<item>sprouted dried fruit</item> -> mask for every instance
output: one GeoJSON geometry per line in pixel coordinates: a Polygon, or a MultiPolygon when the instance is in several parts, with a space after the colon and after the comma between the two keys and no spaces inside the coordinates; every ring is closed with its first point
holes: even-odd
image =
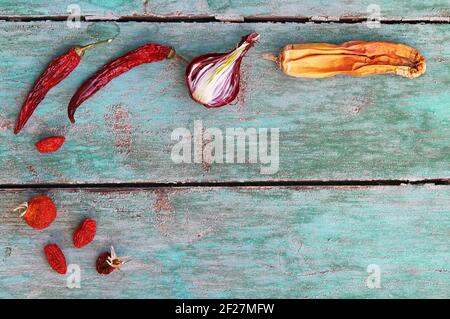
{"type": "Polygon", "coordinates": [[[212,53],[199,56],[191,61],[186,70],[186,79],[188,88],[192,99],[208,108],[220,107],[229,104],[237,97],[240,87],[240,67],[242,59],[248,51],[256,42],[259,38],[259,34],[254,32],[244,37],[235,50],[225,53],[212,53]]]}
{"type": "Polygon", "coordinates": [[[17,207],[14,211],[19,211],[21,215],[25,220],[32,228],[40,230],[47,228],[55,219],[57,215],[57,210],[55,205],[51,199],[47,196],[35,196],[29,201],[24,203],[17,207]]]}
{"type": "Polygon", "coordinates": [[[102,253],[97,259],[96,264],[96,269],[99,274],[104,275],[108,275],[115,270],[118,269],[128,261],[124,260],[129,257],[118,257],[115,251],[113,246],[111,246],[111,251],[102,253]]]}
{"type": "Polygon", "coordinates": [[[380,42],[351,41],[338,45],[323,43],[289,44],[281,51],[278,57],[271,54],[265,54],[263,57],[270,60],[275,61],[284,73],[293,77],[322,78],[331,77],[340,74],[358,76],[363,76],[388,73],[394,73],[409,78],[415,78],[425,73],[426,69],[426,63],[424,57],[419,54],[417,50],[406,45],[396,43],[380,42]]]}

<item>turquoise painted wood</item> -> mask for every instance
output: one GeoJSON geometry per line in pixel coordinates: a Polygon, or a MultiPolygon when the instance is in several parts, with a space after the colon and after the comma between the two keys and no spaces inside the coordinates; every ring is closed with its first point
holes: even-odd
{"type": "Polygon", "coordinates": [[[0,184],[50,183],[229,181],[244,180],[316,180],[449,178],[450,96],[450,25],[384,25],[378,29],[370,29],[362,24],[298,24],[266,23],[260,24],[184,23],[83,23],[81,29],[68,29],[64,22],[30,22],[24,23],[2,22],[0,26],[0,144],[0,184]],[[241,36],[254,30],[261,34],[261,42],[249,52],[242,66],[243,87],[237,105],[209,110],[190,100],[184,80],[184,65],[176,60],[142,66],[116,79],[78,109],[76,125],[69,124],[66,114],[67,104],[77,87],[103,64],[146,42],[170,43],[184,56],[191,58],[205,52],[224,51],[234,46],[241,36]],[[342,77],[327,79],[295,79],[283,75],[272,62],[260,58],[261,53],[276,52],[287,43],[316,42],[342,43],[349,40],[379,40],[406,43],[418,49],[428,60],[427,74],[414,80],[387,75],[362,78],[342,77]],[[226,134],[226,128],[280,128],[279,171],[271,175],[261,175],[261,164],[177,164],[172,161],[171,152],[177,141],[171,139],[172,132],[178,128],[187,128],[193,133],[195,120],[202,120],[204,128],[217,127],[226,134]],[[78,69],[49,94],[20,135],[14,136],[11,129],[24,98],[36,78],[52,58],[65,52],[73,45],[82,44],[117,35],[115,42],[87,53],[78,69]],[[58,153],[42,156],[37,153],[32,144],[51,134],[64,134],[68,141],[58,153]]]}
{"type": "MultiPolygon", "coordinates": [[[[373,1],[369,0],[357,1],[343,1],[321,0],[311,1],[283,0],[191,0],[184,1],[172,0],[153,0],[149,1],[133,0],[82,0],[75,3],[80,6],[83,15],[109,16],[150,15],[166,16],[183,15],[199,16],[204,15],[230,15],[253,16],[299,16],[303,17],[316,16],[342,16],[365,17],[373,12],[369,5],[378,4],[382,18],[397,17],[407,17],[411,18],[424,17],[449,17],[450,6],[448,0],[414,1],[399,0],[395,1],[383,0],[373,1]]],[[[0,0],[0,15],[66,15],[68,6],[74,2],[70,0],[47,1],[43,0],[36,0],[31,3],[25,0],[0,0]]]]}
{"type": "Polygon", "coordinates": [[[450,224],[450,187],[404,187],[341,188],[204,188],[95,190],[3,190],[0,194],[0,298],[208,298],[227,297],[240,298],[450,298],[450,287],[448,243],[450,224]],[[49,194],[60,208],[58,217],[48,230],[37,232],[28,227],[11,209],[31,196],[43,192],[49,194]],[[62,246],[69,263],[81,266],[81,289],[66,289],[66,277],[52,272],[46,263],[41,248],[48,242],[55,242],[62,246]],[[120,254],[130,256],[133,260],[120,271],[106,278],[96,274],[94,266],[97,255],[107,249],[112,243],[120,254]],[[98,222],[98,232],[94,242],[80,251],[72,247],[71,234],[85,216],[93,216],[98,222]],[[372,264],[378,265],[381,272],[381,289],[370,289],[366,287],[367,267],[372,264]]]}
{"type": "Polygon", "coordinates": [[[110,0],[106,1],[102,0],[84,0],[80,1],[62,0],[53,1],[37,0],[33,0],[31,5],[29,0],[8,1],[10,0],[0,0],[0,15],[7,15],[68,15],[73,12],[70,6],[77,5],[81,10],[81,15],[98,15],[102,16],[113,15],[130,15],[137,14],[142,15],[145,11],[144,1],[138,0],[110,0]]]}
{"type": "MultiPolygon", "coordinates": [[[[364,24],[315,24],[129,23],[82,23],[81,29],[69,29],[65,22],[0,22],[0,168],[0,298],[280,298],[450,298],[448,241],[450,225],[450,186],[347,187],[137,188],[77,188],[78,183],[182,182],[304,180],[347,180],[449,178],[448,163],[450,60],[450,26],[433,24],[411,25],[399,24],[370,29],[364,24]],[[211,111],[191,102],[183,80],[184,65],[176,60],[140,67],[111,82],[108,87],[80,108],[75,126],[67,122],[66,105],[76,88],[104,63],[146,42],[170,43],[187,59],[209,51],[225,51],[234,46],[241,36],[255,30],[261,34],[261,40],[243,62],[243,88],[236,105],[211,111]],[[414,81],[391,76],[316,80],[294,79],[284,76],[271,62],[260,59],[262,53],[278,51],[284,44],[303,42],[342,42],[350,40],[379,40],[401,42],[415,47],[428,59],[428,74],[414,81]],[[176,164],[171,159],[172,132],[178,128],[194,129],[194,121],[201,120],[205,128],[280,128],[279,171],[271,175],[261,175],[261,163],[227,164],[212,163],[176,164]],[[115,36],[114,43],[88,52],[78,70],[50,93],[20,136],[13,136],[12,129],[22,101],[35,79],[52,58],[67,51],[69,47],[102,39],[115,36]],[[38,193],[49,194],[60,209],[57,221],[42,233],[30,229],[11,209],[38,193]],[[51,272],[41,250],[49,242],[59,243],[70,262],[81,266],[81,289],[67,289],[65,277],[51,272]],[[95,258],[113,243],[120,254],[130,255],[133,261],[107,278],[99,276],[94,270],[95,258]],[[100,225],[95,242],[80,251],[72,247],[71,235],[85,216],[93,216],[100,225]],[[39,139],[53,134],[64,134],[68,141],[57,154],[41,156],[32,146],[39,139]],[[381,289],[369,289],[366,285],[368,265],[376,265],[381,271],[381,289]],[[41,184],[75,184],[73,189],[32,189],[19,190],[3,185],[41,184]]],[[[370,1],[268,1],[264,0],[114,1],[79,0],[83,16],[113,19],[120,16],[218,16],[219,20],[238,16],[291,17],[366,17],[370,1]]],[[[429,20],[450,18],[448,0],[420,2],[378,0],[382,19],[400,18],[429,20]]],[[[0,16],[64,16],[71,1],[20,1],[0,0],[0,16]]]]}
{"type": "Polygon", "coordinates": [[[183,1],[178,1],[157,0],[149,2],[150,12],[154,12],[157,14],[171,14],[175,12],[180,12],[190,14],[225,14],[249,16],[286,16],[290,17],[301,16],[305,17],[316,16],[332,16],[337,17],[341,16],[366,17],[373,13],[371,5],[379,5],[381,17],[402,17],[449,16],[450,3],[446,0],[418,1],[405,1],[407,0],[393,1],[386,0],[376,1],[367,0],[359,1],[347,1],[343,0],[333,1],[328,0],[308,1],[286,0],[212,0],[199,1],[197,0],[183,1]]]}

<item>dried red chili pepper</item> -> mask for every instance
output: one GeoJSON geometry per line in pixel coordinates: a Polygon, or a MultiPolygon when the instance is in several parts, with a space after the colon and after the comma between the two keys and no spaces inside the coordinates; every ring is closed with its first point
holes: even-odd
{"type": "Polygon", "coordinates": [[[13,211],[20,211],[22,216],[28,224],[30,226],[35,229],[41,230],[47,228],[55,219],[57,215],[57,210],[55,205],[51,199],[47,196],[35,196],[29,201],[22,204],[13,211]]]}
{"type": "Polygon", "coordinates": [[[45,153],[49,153],[56,152],[62,146],[65,141],[65,137],[61,136],[54,136],[43,139],[35,144],[35,145],[38,151],[43,154],[45,153]]]}
{"type": "Polygon", "coordinates": [[[177,56],[173,48],[164,45],[149,43],[151,44],[146,44],[128,53],[105,65],[94,75],[89,79],[83,83],[81,87],[77,91],[72,98],[68,106],[68,115],[71,122],[74,123],[75,121],[74,115],[78,107],[85,101],[92,96],[112,80],[117,77],[133,68],[143,64],[150,63],[172,58],[177,56]]]}
{"type": "Polygon", "coordinates": [[[92,219],[88,217],[83,221],[75,232],[73,236],[73,242],[75,247],[77,248],[81,248],[89,244],[94,239],[96,232],[96,222],[92,219]]]}
{"type": "Polygon", "coordinates": [[[65,257],[63,253],[59,247],[55,244],[49,244],[44,247],[44,252],[47,258],[49,264],[53,270],[60,274],[66,274],[67,270],[67,266],[65,257]]]}
{"type": "Polygon", "coordinates": [[[90,44],[85,46],[77,46],[72,48],[65,54],[56,58],[48,65],[46,69],[38,78],[35,82],[34,85],[28,94],[26,99],[22,106],[14,131],[14,134],[18,134],[29,119],[39,104],[50,90],[64,79],[77,67],[80,62],[82,57],[87,49],[91,48],[100,44],[113,41],[109,38],[108,40],[90,44]]]}
{"type": "Polygon", "coordinates": [[[111,251],[102,253],[97,259],[96,264],[96,269],[99,274],[104,275],[108,275],[112,272],[117,269],[120,269],[121,266],[127,262],[123,260],[128,257],[118,257],[115,252],[114,247],[111,247],[111,251]]]}

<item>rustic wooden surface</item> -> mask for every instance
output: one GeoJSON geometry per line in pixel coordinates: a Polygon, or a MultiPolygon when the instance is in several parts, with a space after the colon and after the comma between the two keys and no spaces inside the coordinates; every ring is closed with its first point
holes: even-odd
{"type": "Polygon", "coordinates": [[[31,5],[28,0],[0,0],[0,15],[68,15],[67,7],[74,3],[80,6],[83,15],[104,17],[137,15],[158,16],[228,16],[232,15],[247,16],[260,16],[277,17],[281,16],[298,17],[309,17],[313,16],[336,17],[344,16],[357,17],[366,17],[370,11],[369,6],[375,4],[379,6],[382,17],[386,18],[395,17],[415,18],[428,17],[450,17],[450,6],[447,0],[438,0],[416,1],[398,0],[394,1],[388,0],[367,1],[329,0],[301,1],[295,0],[171,0],[150,0],[146,1],[140,0],[84,0],[80,1],[64,0],[55,1],[41,0],[34,0],[31,5]]]}
{"type": "Polygon", "coordinates": [[[364,23],[343,23],[366,17],[369,1],[308,1],[226,0],[78,1],[85,21],[79,29],[70,29],[64,21],[70,1],[24,1],[0,0],[0,89],[0,281],[0,298],[194,298],[198,297],[375,298],[449,298],[450,185],[434,186],[429,179],[439,179],[442,184],[449,178],[449,161],[450,13],[448,0],[418,1],[377,1],[386,24],[371,29],[364,23]],[[68,122],[65,107],[76,88],[104,63],[144,43],[157,42],[173,45],[184,57],[191,58],[203,53],[230,50],[243,35],[252,31],[261,33],[261,42],[250,51],[242,66],[243,87],[236,105],[215,110],[205,109],[190,100],[184,81],[184,65],[176,60],[139,67],[115,80],[77,110],[75,126],[68,122]],[[427,74],[415,80],[386,75],[363,78],[340,77],[320,80],[287,78],[271,62],[260,59],[261,53],[277,53],[285,44],[307,42],[339,43],[351,40],[379,40],[405,43],[418,49],[427,58],[427,74]],[[180,126],[193,130],[194,120],[202,120],[205,128],[280,128],[280,168],[275,175],[261,175],[261,164],[174,164],[171,159],[171,132],[180,126]],[[35,80],[52,58],[67,51],[73,45],[84,44],[108,37],[116,37],[113,43],[88,52],[77,69],[46,97],[19,137],[11,133],[23,99],[35,80]],[[49,194],[57,204],[60,216],[50,228],[40,233],[31,229],[11,210],[35,194],[49,194]],[[81,265],[82,289],[67,289],[65,276],[55,274],[46,265],[41,247],[52,241],[62,246],[69,262],[81,265]],[[133,259],[123,270],[105,278],[95,274],[95,257],[112,245],[133,259]],[[71,234],[85,216],[93,216],[100,226],[94,243],[80,251],[72,247],[71,234]],[[41,156],[32,145],[42,137],[63,133],[68,141],[58,153],[41,156]],[[380,265],[382,289],[369,289],[366,285],[368,264],[380,265]],[[207,21],[240,19],[244,15],[247,23],[224,23],[207,21]],[[282,187],[280,182],[290,186],[316,182],[316,187],[282,187]],[[414,180],[421,185],[399,185],[406,180],[414,180]],[[207,187],[218,181],[227,187],[207,187]],[[304,23],[303,18],[326,23],[304,23]],[[188,182],[188,186],[173,185],[188,182]]]}
{"type": "Polygon", "coordinates": [[[0,146],[0,164],[4,171],[0,176],[0,183],[38,183],[161,182],[263,180],[414,179],[449,177],[448,161],[450,154],[448,144],[450,111],[448,104],[450,97],[450,25],[384,25],[379,29],[370,29],[361,24],[289,24],[153,23],[88,23],[79,30],[68,30],[64,22],[5,22],[0,24],[1,46],[0,138],[4,141],[0,146]],[[81,106],[76,115],[77,124],[71,125],[66,115],[67,104],[77,87],[105,62],[149,41],[171,44],[183,55],[190,58],[207,51],[222,51],[234,46],[241,36],[254,30],[261,33],[261,41],[249,54],[243,64],[243,90],[236,105],[215,109],[207,109],[193,102],[189,97],[184,80],[184,65],[175,60],[140,67],[118,78],[81,106]],[[329,79],[296,79],[284,76],[272,62],[259,58],[263,52],[276,52],[286,43],[322,41],[336,43],[358,39],[402,42],[417,48],[428,59],[428,71],[424,76],[413,80],[387,75],[362,78],[340,77],[329,79]],[[195,120],[202,120],[205,128],[214,127],[222,129],[238,127],[280,128],[280,165],[278,173],[271,175],[260,175],[261,164],[212,164],[209,168],[202,164],[174,164],[171,158],[172,147],[176,142],[171,140],[171,132],[180,126],[193,130],[195,120]],[[70,76],[49,94],[20,135],[14,136],[11,129],[23,100],[34,80],[54,56],[64,53],[71,46],[96,40],[100,37],[118,35],[114,43],[87,53],[79,67],[70,76]],[[59,153],[47,156],[38,156],[32,144],[48,134],[64,134],[68,140],[59,153]]]}
{"type": "Polygon", "coordinates": [[[448,252],[450,187],[405,186],[401,187],[342,188],[204,188],[95,190],[3,190],[0,195],[0,234],[0,297],[41,298],[47,297],[136,298],[262,297],[287,298],[354,298],[450,298],[449,256],[448,252]],[[58,203],[59,215],[56,222],[47,230],[40,232],[32,230],[10,210],[30,195],[47,193],[58,203]],[[81,268],[81,289],[66,289],[66,276],[56,274],[49,269],[42,254],[42,246],[54,241],[62,246],[69,263],[79,264],[81,268]],[[103,278],[96,274],[94,265],[97,255],[112,244],[116,245],[117,253],[131,256],[133,260],[120,271],[103,278]],[[99,223],[98,235],[92,244],[80,250],[73,248],[70,235],[85,216],[93,216],[99,223]],[[381,270],[381,289],[366,288],[367,269],[368,264],[378,264],[381,270]]]}

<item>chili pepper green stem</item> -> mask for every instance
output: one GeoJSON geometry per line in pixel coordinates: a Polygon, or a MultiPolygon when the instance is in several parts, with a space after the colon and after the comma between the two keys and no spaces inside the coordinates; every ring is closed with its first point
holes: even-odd
{"type": "Polygon", "coordinates": [[[85,51],[89,49],[97,46],[103,44],[112,42],[114,40],[111,38],[109,39],[93,43],[83,46],[77,46],[74,48],[77,54],[81,57],[85,54],[85,51]]]}

